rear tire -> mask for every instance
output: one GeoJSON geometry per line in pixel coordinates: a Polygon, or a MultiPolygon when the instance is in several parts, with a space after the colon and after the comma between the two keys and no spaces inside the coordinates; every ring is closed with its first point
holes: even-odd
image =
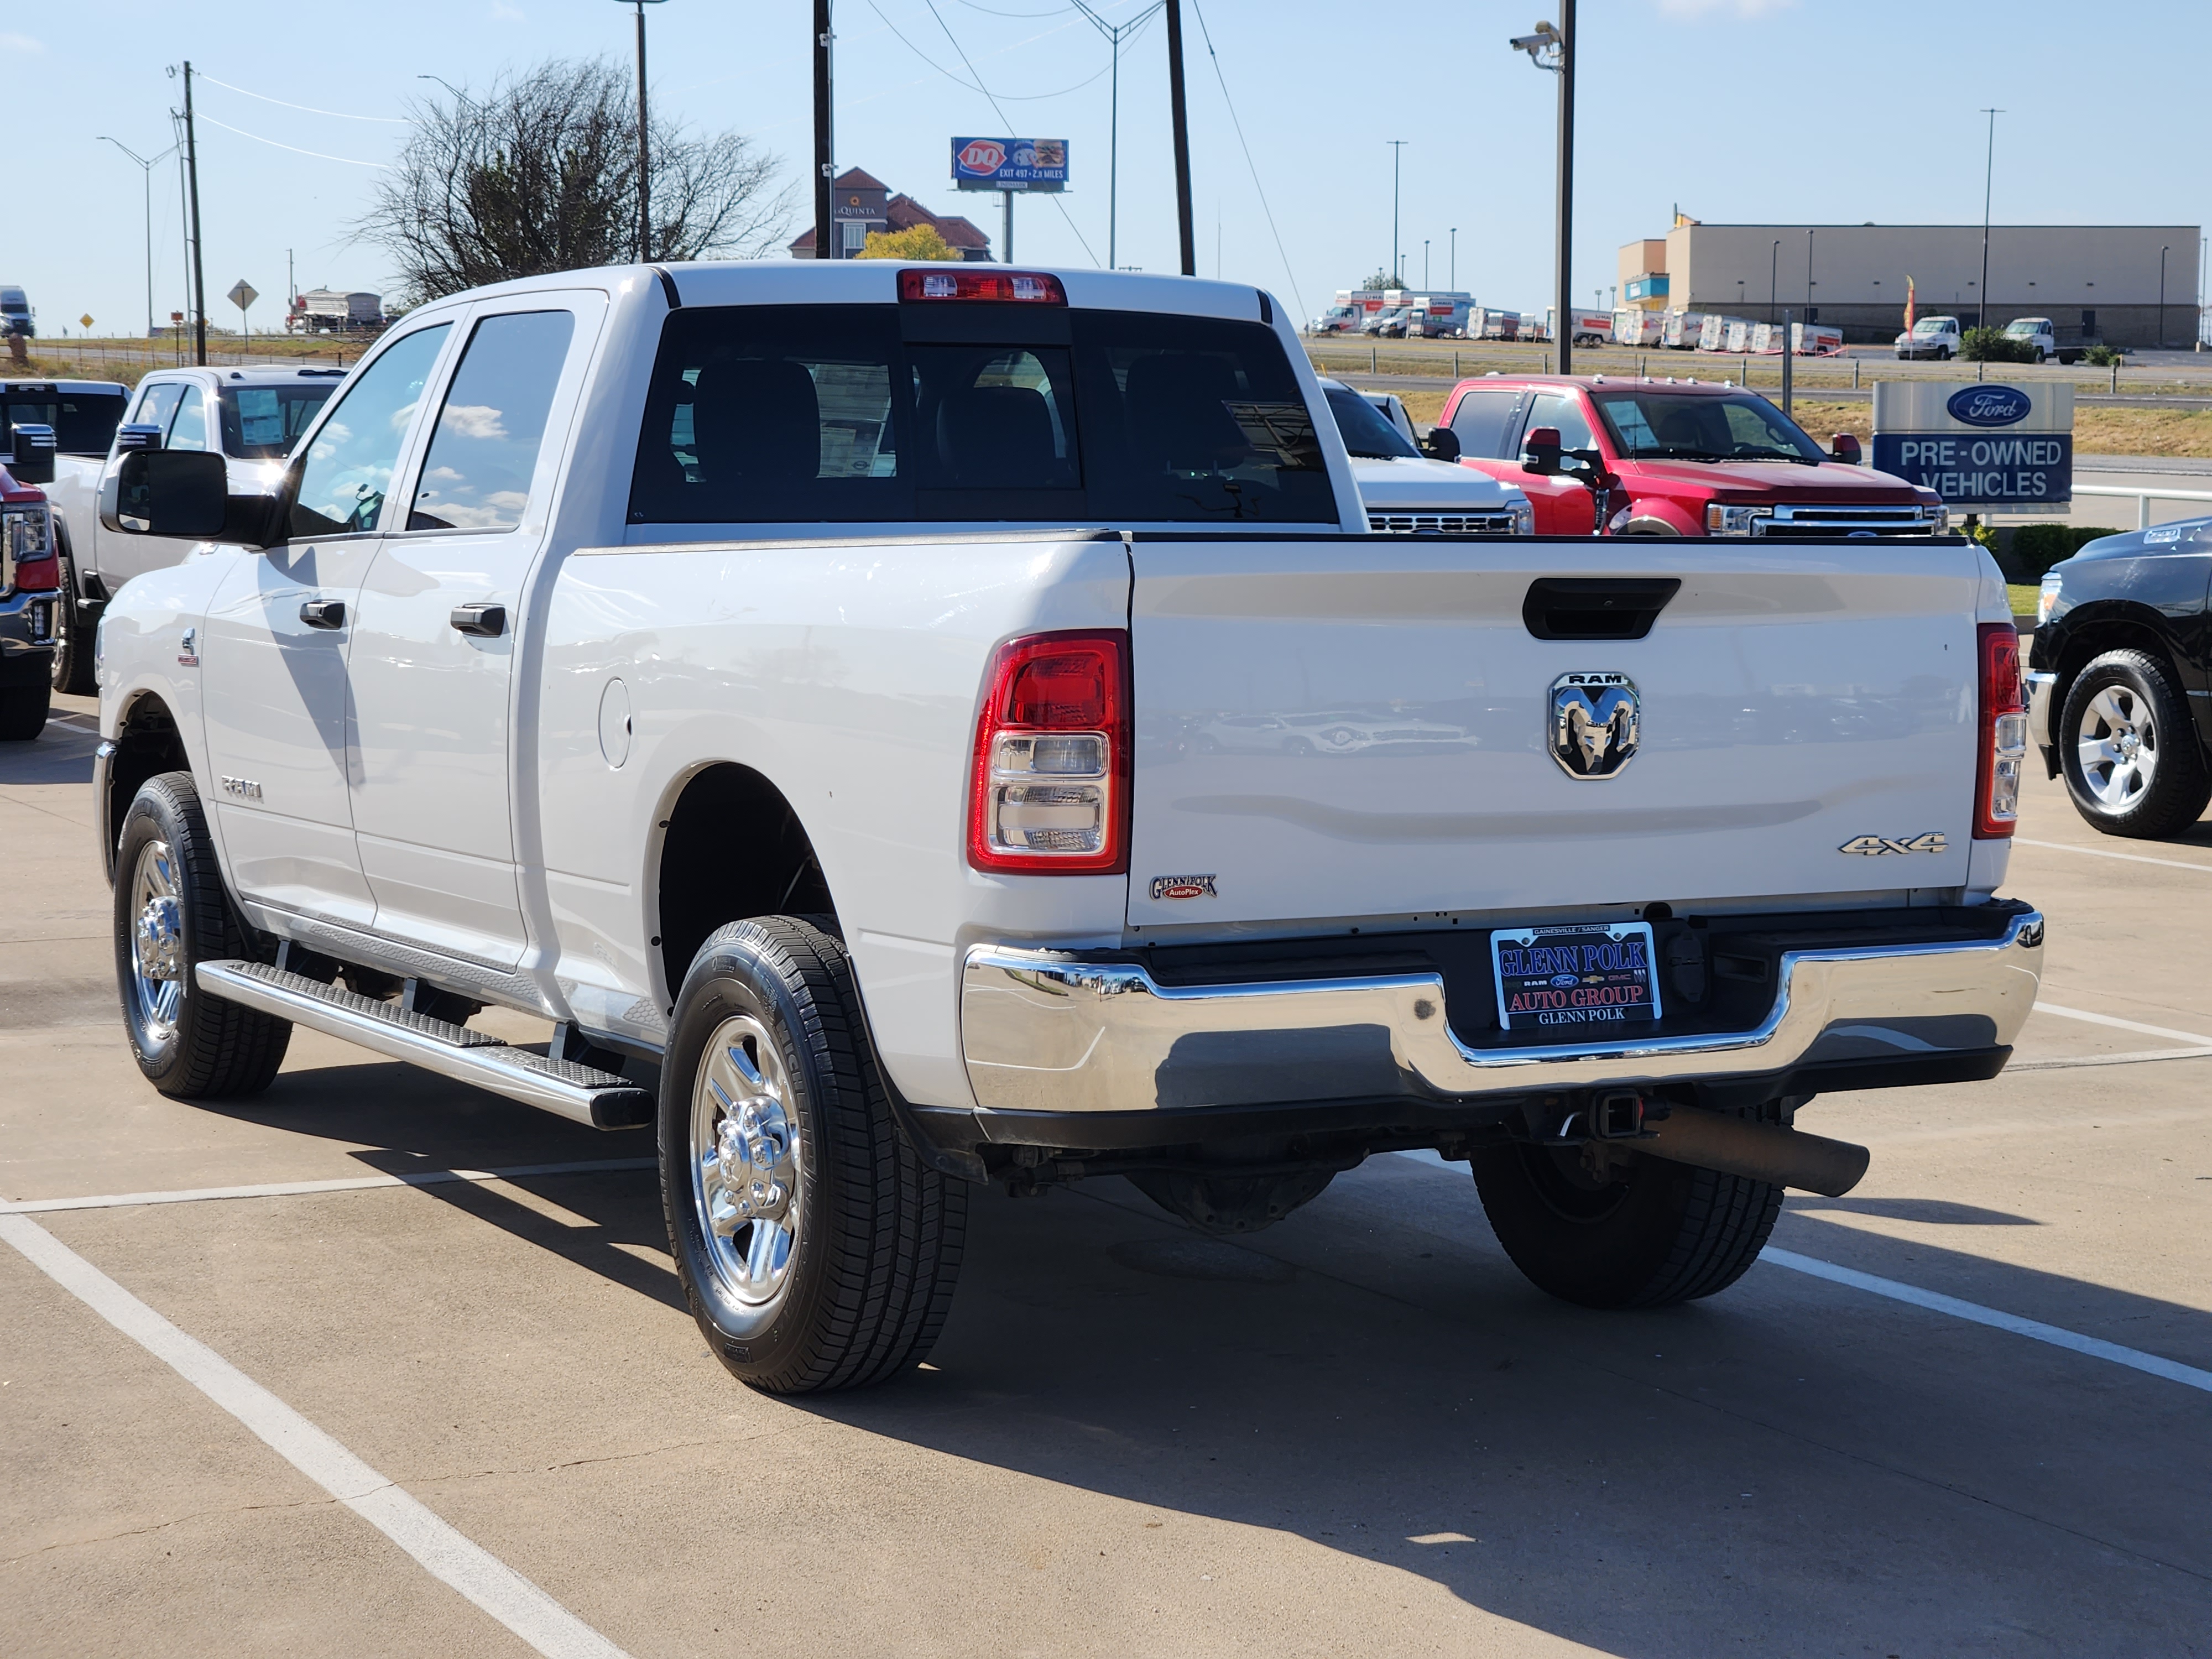
{"type": "Polygon", "coordinates": [[[708,939],[695,957],[678,997],[662,1079],[659,1136],[665,1211],[672,1254],[688,1303],[710,1348],[740,1381],[769,1393],[793,1395],[866,1386],[910,1369],[929,1352],[948,1312],[964,1243],[967,1188],[924,1164],[901,1132],[870,1048],[851,965],[839,940],[812,919],[773,915],[726,925],[708,939]]]}
{"type": "MultiPolygon", "coordinates": [[[[1626,1176],[1608,1182],[1594,1182],[1582,1169],[1578,1148],[1550,1148],[1516,1143],[1480,1152],[1472,1159],[1476,1188],[1497,1237],[1513,1262],[1531,1282],[1554,1297],[1587,1307],[1609,1309],[1667,1305],[1712,1295],[1735,1283],[1757,1259],[1779,1214],[1782,1188],[1642,1155],[1635,1158],[1626,1176]]],[[[1739,1115],[1778,1123],[1779,1103],[1739,1115]]]]}
{"type": "Polygon", "coordinates": [[[180,1099],[232,1097],[258,1093],[275,1079],[289,1043],[291,1023],[212,996],[198,985],[195,969],[203,961],[252,957],[253,949],[224,885],[191,774],[173,771],[148,780],[127,809],[120,831],[113,900],[115,957],[124,1024],[139,1070],[161,1094],[180,1099]]]}
{"type": "Polygon", "coordinates": [[[2212,776],[2185,698],[2165,661],[2143,651],[2117,649],[2087,664],[2069,689],[2056,738],[2069,795],[2083,819],[2102,833],[2133,838],[2156,838],[2176,833],[2196,823],[2212,798],[2212,776]]]}
{"type": "Polygon", "coordinates": [[[50,684],[44,682],[0,690],[0,742],[30,742],[40,737],[49,716],[52,691],[50,684]]]}
{"type": "Polygon", "coordinates": [[[94,628],[81,619],[77,584],[70,556],[64,550],[59,557],[62,592],[56,612],[55,647],[51,666],[51,683],[53,691],[66,695],[90,695],[94,690],[92,656],[94,628]]]}

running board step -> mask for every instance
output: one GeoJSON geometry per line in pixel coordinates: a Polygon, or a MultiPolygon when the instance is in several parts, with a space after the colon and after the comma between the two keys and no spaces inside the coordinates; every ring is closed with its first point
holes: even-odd
{"type": "Polygon", "coordinates": [[[211,995],[269,1014],[593,1127],[606,1129],[637,1127],[652,1121],[655,1104],[650,1093],[617,1074],[514,1047],[486,1034],[265,964],[241,960],[218,960],[198,964],[198,984],[211,995]]]}

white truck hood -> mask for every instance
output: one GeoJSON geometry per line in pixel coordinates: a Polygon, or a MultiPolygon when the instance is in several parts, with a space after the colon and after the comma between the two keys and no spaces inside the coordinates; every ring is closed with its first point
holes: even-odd
{"type": "Polygon", "coordinates": [[[1376,512],[1496,513],[1524,496],[1522,491],[1467,466],[1422,458],[1385,459],[1353,457],[1349,463],[1364,506],[1376,512]]]}

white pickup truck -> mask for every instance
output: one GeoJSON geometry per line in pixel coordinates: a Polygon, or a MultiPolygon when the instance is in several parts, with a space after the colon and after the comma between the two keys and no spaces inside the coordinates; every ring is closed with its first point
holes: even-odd
{"type": "Polygon", "coordinates": [[[211,453],[125,453],[105,488],[110,527],[209,544],[120,592],[101,619],[96,796],[128,1040],[156,1088],[190,1099],[264,1088],[298,1024],[593,1125],[655,1125],[673,1260],[709,1346],[748,1383],[794,1392],[877,1381],[917,1362],[945,1318],[973,1181],[1029,1191],[1119,1174],[1196,1227],[1237,1232],[1279,1220],[1371,1153],[1425,1147],[1461,1161],[1511,1257],[1543,1288],[1589,1306],[1656,1305],[1721,1290],[1756,1258],[1787,1184],[1846,1190],[1867,1153],[1791,1127],[1815,1092],[1984,1079],[2002,1068],[2038,989],[2043,923],[2002,885],[2025,737],[2007,590],[1986,553],[1960,541],[1636,542],[1371,534],[1322,392],[1281,307],[1250,287],[1124,273],[768,262],[577,272],[465,293],[410,312],[320,412],[274,496],[233,495],[211,453]],[[489,1003],[550,1023],[542,1054],[467,1024],[489,1003]],[[1264,724],[1355,732],[1340,748],[1205,738],[1264,724]]]}

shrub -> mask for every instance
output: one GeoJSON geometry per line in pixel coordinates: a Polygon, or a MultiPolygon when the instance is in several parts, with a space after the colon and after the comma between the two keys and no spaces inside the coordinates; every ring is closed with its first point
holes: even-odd
{"type": "Polygon", "coordinates": [[[2024,582],[2039,582],[2050,569],[2094,539],[2121,533],[2113,528],[2049,523],[2022,526],[2014,532],[2011,548],[2012,560],[2019,568],[2024,582]]]}
{"type": "Polygon", "coordinates": [[[2033,362],[2034,349],[2031,342],[2009,337],[1999,329],[1981,327],[1966,330],[1962,336],[1960,355],[1963,360],[1996,362],[2033,362]]]}
{"type": "Polygon", "coordinates": [[[2116,348],[2101,343],[2090,346],[2084,350],[2081,361],[2086,364],[2103,368],[2118,366],[2124,362],[2123,354],[2116,348]]]}
{"type": "Polygon", "coordinates": [[[957,261],[962,258],[933,225],[922,222],[896,232],[868,232],[862,249],[851,257],[865,259],[890,259],[926,261],[957,261]]]}

